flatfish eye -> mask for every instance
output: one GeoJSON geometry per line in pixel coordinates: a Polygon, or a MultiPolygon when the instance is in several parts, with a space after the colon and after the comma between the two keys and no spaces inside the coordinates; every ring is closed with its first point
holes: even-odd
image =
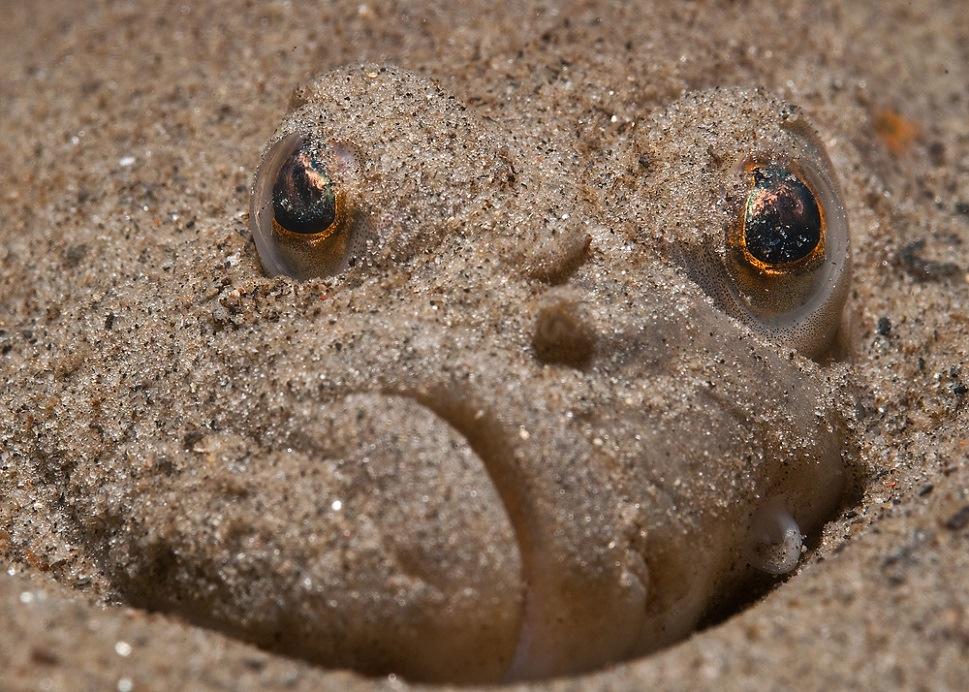
{"type": "Polygon", "coordinates": [[[326,233],[333,230],[337,216],[337,198],[334,183],[325,165],[304,145],[295,149],[283,163],[278,172],[272,190],[273,221],[280,231],[302,234],[326,233]]]}
{"type": "Polygon", "coordinates": [[[850,248],[848,220],[832,164],[816,135],[801,120],[784,126],[791,138],[776,150],[763,152],[745,159],[737,167],[727,195],[736,209],[726,227],[725,265],[731,279],[724,283],[723,301],[728,310],[800,350],[806,356],[817,357],[828,350],[840,325],[850,279],[850,248]]]}
{"type": "Polygon", "coordinates": [[[367,228],[361,209],[361,169],[355,149],[346,143],[292,133],[271,144],[265,153],[255,175],[250,198],[250,224],[262,266],[268,275],[286,275],[300,280],[338,275],[352,265],[352,259],[365,243],[367,228]]]}
{"type": "Polygon", "coordinates": [[[779,164],[750,164],[746,167],[751,187],[742,210],[740,225],[739,244],[743,257],[752,266],[767,275],[782,274],[816,265],[823,258],[826,232],[824,211],[813,188],[792,168],[779,164]]]}

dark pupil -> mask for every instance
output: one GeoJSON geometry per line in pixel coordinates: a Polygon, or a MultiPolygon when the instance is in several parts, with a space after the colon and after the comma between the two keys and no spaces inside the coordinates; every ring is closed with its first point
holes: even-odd
{"type": "Polygon", "coordinates": [[[745,244],[749,253],[758,260],[773,265],[794,262],[810,255],[820,242],[822,229],[821,214],[816,200],[811,190],[798,178],[788,170],[780,166],[773,165],[754,169],[754,186],[747,199],[744,223],[745,244]]]}
{"type": "Polygon", "coordinates": [[[325,167],[304,148],[300,146],[286,160],[280,169],[273,187],[273,208],[275,221],[285,229],[297,233],[317,233],[326,230],[334,222],[336,213],[333,184],[325,167]]]}

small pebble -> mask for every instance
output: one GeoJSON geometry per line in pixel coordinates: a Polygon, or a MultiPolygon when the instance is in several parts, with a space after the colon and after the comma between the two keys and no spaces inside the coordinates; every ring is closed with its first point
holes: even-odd
{"type": "Polygon", "coordinates": [[[958,511],[946,520],[944,524],[945,528],[952,531],[959,531],[969,526],[969,504],[958,511]]]}
{"type": "Polygon", "coordinates": [[[877,326],[877,330],[878,334],[884,337],[890,336],[892,329],[892,324],[890,318],[883,316],[878,319],[877,326]]]}

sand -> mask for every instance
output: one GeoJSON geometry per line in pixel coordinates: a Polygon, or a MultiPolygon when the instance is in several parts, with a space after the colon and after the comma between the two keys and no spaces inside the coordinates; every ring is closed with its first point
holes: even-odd
{"type": "MultiPolygon", "coordinates": [[[[405,686],[399,677],[371,679],[274,654],[181,618],[127,606],[156,606],[135,588],[124,589],[87,546],[102,529],[78,521],[77,489],[92,486],[89,518],[132,497],[130,475],[167,454],[231,459],[241,444],[230,435],[200,434],[233,422],[214,420],[212,398],[263,386],[223,380],[217,353],[232,355],[232,377],[248,376],[238,363],[288,353],[299,330],[251,329],[252,323],[296,320],[320,295],[263,279],[247,232],[248,187],[264,146],[283,117],[295,88],[339,64],[389,62],[436,80],[498,132],[547,131],[549,148],[588,162],[593,184],[613,145],[685,93],[718,86],[762,88],[802,107],[819,132],[841,180],[852,227],[854,274],[845,337],[851,365],[831,365],[848,384],[854,403],[846,454],[861,483],[812,543],[808,558],[771,592],[668,649],[577,678],[541,683],[550,687],[716,689],[853,687],[963,689],[969,676],[969,437],[966,372],[969,280],[969,125],[965,119],[969,21],[955,3],[788,3],[781,9],[746,3],[674,3],[635,7],[590,2],[516,6],[352,3],[320,6],[283,2],[242,6],[54,3],[7,9],[0,33],[0,203],[3,213],[0,282],[0,430],[1,686],[9,689],[330,688],[405,686]],[[163,375],[163,386],[154,386],[145,373],[163,375]],[[73,474],[67,501],[63,478],[73,474]]],[[[267,400],[286,406],[287,395],[268,384],[267,400]]]]}

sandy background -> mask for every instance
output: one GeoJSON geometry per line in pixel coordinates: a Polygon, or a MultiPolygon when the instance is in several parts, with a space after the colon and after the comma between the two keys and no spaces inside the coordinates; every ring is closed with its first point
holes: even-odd
{"type": "Polygon", "coordinates": [[[342,688],[376,684],[348,674],[323,671],[160,616],[108,605],[57,514],[58,499],[35,472],[36,449],[24,446],[24,430],[43,417],[53,377],[62,377],[98,358],[97,343],[75,352],[74,332],[109,322],[127,287],[146,277],[161,281],[177,247],[198,244],[200,272],[211,266],[213,252],[243,251],[248,179],[295,86],[334,65],[367,60],[389,61],[433,77],[480,111],[509,127],[549,112],[575,146],[604,147],[621,127],[687,90],[717,85],[764,86],[803,106],[823,135],[844,185],[867,205],[852,221],[855,254],[853,373],[858,393],[856,462],[866,482],[855,503],[828,525],[810,562],[753,608],[652,657],[554,686],[584,688],[826,688],[849,685],[881,688],[964,689],[969,679],[969,372],[965,365],[969,343],[969,17],[958,3],[787,3],[780,9],[753,3],[666,3],[645,7],[590,2],[517,5],[386,4],[216,3],[53,3],[6,6],[0,33],[0,261],[0,405],[4,419],[0,434],[0,549],[5,572],[0,581],[0,686],[11,689],[342,688]]]}

